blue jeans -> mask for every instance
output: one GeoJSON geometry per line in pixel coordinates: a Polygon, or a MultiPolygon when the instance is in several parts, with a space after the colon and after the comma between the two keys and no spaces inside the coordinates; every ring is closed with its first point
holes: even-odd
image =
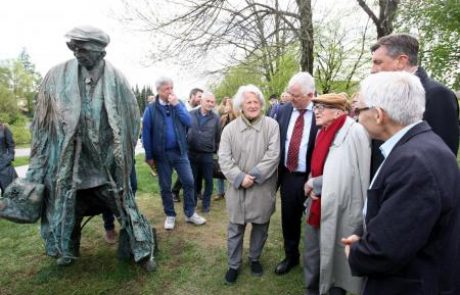
{"type": "Polygon", "coordinates": [[[225,180],[220,178],[216,179],[216,185],[217,195],[224,195],[225,193],[225,180]]]}
{"type": "Polygon", "coordinates": [[[173,167],[175,169],[183,187],[184,197],[183,206],[184,212],[187,217],[191,217],[195,211],[194,188],[194,181],[191,166],[187,154],[181,155],[178,149],[176,150],[167,150],[165,154],[160,157],[155,156],[154,161],[155,159],[158,174],[160,189],[164,212],[167,216],[176,216],[172,196],[171,187],[173,167]]]}
{"type": "MultiPolygon", "coordinates": [[[[211,196],[213,189],[213,153],[202,153],[190,152],[189,155],[194,178],[195,180],[195,192],[201,185],[201,179],[197,176],[201,174],[205,182],[205,185],[203,195],[203,210],[208,212],[210,208],[211,196]]],[[[195,202],[197,202],[197,196],[195,193],[195,202]]]]}

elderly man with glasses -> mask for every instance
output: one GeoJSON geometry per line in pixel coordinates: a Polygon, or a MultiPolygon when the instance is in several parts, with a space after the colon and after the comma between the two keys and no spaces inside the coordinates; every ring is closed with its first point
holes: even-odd
{"type": "Polygon", "coordinates": [[[384,161],[379,167],[371,182],[363,212],[364,223],[356,229],[355,234],[342,239],[353,275],[366,277],[363,294],[459,294],[460,248],[460,172],[454,155],[442,139],[435,133],[427,122],[422,121],[425,110],[425,91],[419,78],[408,72],[382,72],[368,77],[361,84],[358,107],[359,121],[373,138],[384,142],[380,148],[384,161]]]}

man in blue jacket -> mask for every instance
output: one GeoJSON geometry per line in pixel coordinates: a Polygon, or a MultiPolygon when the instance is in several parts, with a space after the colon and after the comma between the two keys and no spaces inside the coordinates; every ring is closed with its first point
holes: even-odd
{"type": "Polygon", "coordinates": [[[195,213],[194,186],[194,182],[191,168],[187,153],[187,143],[186,138],[187,130],[191,125],[191,118],[185,107],[178,99],[173,90],[173,81],[168,78],[161,78],[156,81],[156,87],[158,94],[153,103],[149,104],[144,113],[142,134],[147,164],[157,169],[164,211],[167,216],[164,225],[164,229],[171,230],[175,228],[176,215],[171,190],[171,185],[172,169],[175,169],[182,184],[184,189],[184,200],[183,205],[185,216],[185,221],[193,224],[200,225],[207,223],[205,219],[195,213]]]}

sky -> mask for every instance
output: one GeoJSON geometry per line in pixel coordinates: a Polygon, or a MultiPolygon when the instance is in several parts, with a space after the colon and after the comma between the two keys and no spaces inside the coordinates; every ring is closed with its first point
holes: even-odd
{"type": "Polygon", "coordinates": [[[146,66],[146,56],[151,43],[146,35],[139,32],[128,31],[125,26],[113,16],[122,12],[119,0],[16,0],[12,1],[1,1],[0,8],[0,60],[15,58],[20,54],[22,48],[26,48],[37,70],[44,76],[50,68],[73,57],[72,52],[67,48],[65,34],[75,26],[87,24],[98,27],[110,35],[111,41],[106,49],[107,53],[106,59],[123,72],[133,86],[137,83],[140,87],[147,85],[153,88],[155,80],[161,76],[171,77],[175,83],[175,92],[182,98],[186,97],[191,88],[195,87],[206,88],[207,81],[191,73],[187,73],[175,66],[160,64],[146,66]]]}

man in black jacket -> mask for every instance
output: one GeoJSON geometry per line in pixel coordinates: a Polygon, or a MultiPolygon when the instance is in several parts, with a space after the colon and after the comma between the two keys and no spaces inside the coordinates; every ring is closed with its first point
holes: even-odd
{"type": "Polygon", "coordinates": [[[217,152],[218,147],[220,140],[220,120],[218,115],[212,111],[216,103],[214,95],[210,92],[203,92],[201,100],[200,107],[190,112],[192,122],[188,132],[187,138],[189,146],[189,157],[195,181],[195,202],[197,202],[197,193],[201,180],[197,175],[200,174],[204,177],[205,184],[202,209],[204,213],[209,212],[211,196],[213,189],[213,154],[217,152]]]}
{"type": "MultiPolygon", "coordinates": [[[[423,118],[431,127],[436,134],[440,136],[454,154],[457,155],[459,144],[459,108],[457,99],[454,93],[442,84],[429,78],[427,74],[423,68],[417,65],[419,45],[418,41],[413,36],[406,34],[392,34],[381,38],[371,47],[372,55],[372,65],[371,72],[376,73],[382,71],[404,71],[412,73],[418,76],[426,93],[426,100],[425,111],[423,118]]],[[[378,148],[383,142],[380,141],[373,141],[373,149],[371,167],[371,173],[373,176],[383,160],[378,148]]]]}
{"type": "Polygon", "coordinates": [[[425,105],[425,93],[419,79],[405,72],[387,72],[369,76],[362,82],[357,109],[359,121],[366,129],[371,137],[384,141],[380,149],[385,159],[371,183],[363,211],[364,224],[354,234],[342,240],[353,275],[366,277],[362,294],[376,295],[399,294],[411,295],[438,294],[450,295],[459,294],[460,250],[460,174],[456,159],[448,147],[426,122],[422,121],[425,105]]]}

